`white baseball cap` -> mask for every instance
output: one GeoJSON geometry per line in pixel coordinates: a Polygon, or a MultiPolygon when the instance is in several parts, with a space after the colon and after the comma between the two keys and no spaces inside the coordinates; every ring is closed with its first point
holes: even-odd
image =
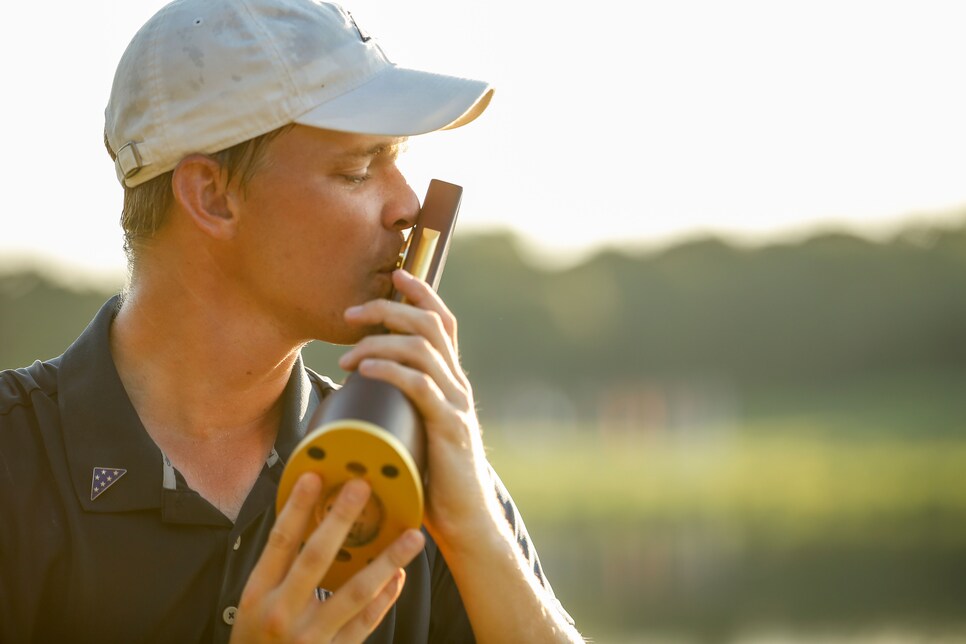
{"type": "Polygon", "coordinates": [[[165,6],[137,32],[119,62],[106,112],[105,136],[116,156],[117,179],[130,188],[171,170],[189,153],[214,153],[291,123],[364,134],[408,136],[465,125],[484,111],[494,90],[485,82],[400,67],[389,61],[377,43],[357,26],[351,15],[338,5],[312,0],[177,0],[165,6]]]}

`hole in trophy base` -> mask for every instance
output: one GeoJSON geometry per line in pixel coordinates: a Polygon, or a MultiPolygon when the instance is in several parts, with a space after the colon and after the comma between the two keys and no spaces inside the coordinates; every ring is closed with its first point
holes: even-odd
{"type": "MultiPolygon", "coordinates": [[[[366,504],[351,527],[344,543],[345,547],[361,547],[371,542],[379,535],[384,519],[384,507],[380,498],[372,492],[366,504]]],[[[341,484],[332,489],[316,508],[316,518],[318,522],[322,521],[330,510],[341,489],[341,484]]]]}

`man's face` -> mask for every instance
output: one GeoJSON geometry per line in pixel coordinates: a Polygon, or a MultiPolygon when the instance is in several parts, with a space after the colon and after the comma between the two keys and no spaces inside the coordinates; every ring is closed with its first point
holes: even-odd
{"type": "Polygon", "coordinates": [[[243,283],[239,285],[257,308],[274,317],[282,333],[297,341],[317,339],[340,343],[355,343],[363,334],[343,323],[344,309],[391,293],[390,276],[403,240],[403,231],[412,226],[419,209],[418,199],[395,164],[402,138],[343,133],[296,126],[276,137],[267,145],[257,171],[240,194],[240,222],[231,264],[243,283]]]}

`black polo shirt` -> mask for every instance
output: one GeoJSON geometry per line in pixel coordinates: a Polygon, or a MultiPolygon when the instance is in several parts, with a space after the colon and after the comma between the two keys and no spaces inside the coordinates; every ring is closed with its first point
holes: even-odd
{"type": "MultiPolygon", "coordinates": [[[[109,330],[119,302],[113,297],[63,356],[22,369],[0,372],[0,640],[4,642],[227,642],[239,597],[272,527],[277,484],[286,459],[304,434],[315,405],[336,387],[297,362],[284,393],[284,414],[274,448],[234,523],[190,488],[169,464],[146,432],[118,377],[109,348],[109,330]]],[[[368,642],[472,642],[473,638],[461,599],[448,569],[435,544],[429,538],[425,550],[407,567],[407,581],[400,597],[368,642]]],[[[495,476],[496,490],[521,547],[544,584],[540,563],[509,495],[495,476]]]]}

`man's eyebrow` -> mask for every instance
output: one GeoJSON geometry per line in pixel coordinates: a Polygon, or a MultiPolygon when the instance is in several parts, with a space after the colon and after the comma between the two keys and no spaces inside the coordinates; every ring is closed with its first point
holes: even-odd
{"type": "Polygon", "coordinates": [[[391,158],[395,158],[407,148],[408,139],[401,139],[392,143],[378,143],[372,146],[366,147],[361,147],[348,150],[338,156],[344,158],[353,158],[386,156],[391,158]]]}

